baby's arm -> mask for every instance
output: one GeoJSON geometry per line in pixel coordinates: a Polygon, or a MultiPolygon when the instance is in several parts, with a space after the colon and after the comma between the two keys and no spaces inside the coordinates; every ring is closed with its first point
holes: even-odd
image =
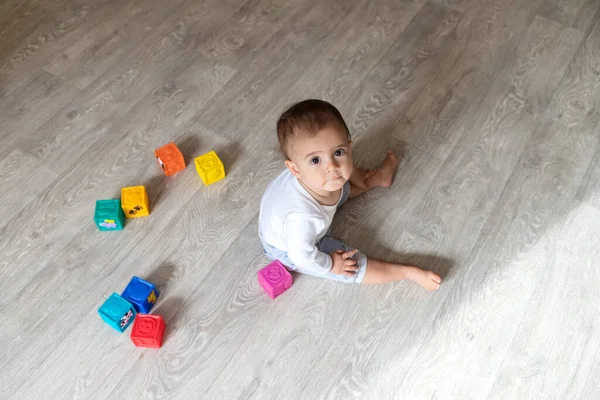
{"type": "Polygon", "coordinates": [[[355,251],[345,252],[335,252],[330,255],[319,250],[315,244],[318,232],[321,231],[319,222],[324,223],[321,219],[315,216],[305,215],[296,215],[287,219],[285,231],[286,235],[286,244],[288,256],[294,265],[302,272],[314,275],[323,275],[329,272],[350,276],[355,274],[358,269],[356,261],[350,258],[355,254],[355,251]]]}

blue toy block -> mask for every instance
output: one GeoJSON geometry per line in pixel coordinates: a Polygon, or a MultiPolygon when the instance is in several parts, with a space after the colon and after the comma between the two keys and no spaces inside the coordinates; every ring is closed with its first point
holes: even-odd
{"type": "Polygon", "coordinates": [[[125,216],[120,203],[120,199],[111,199],[107,200],[97,200],[94,216],[94,220],[99,230],[104,231],[122,230],[124,227],[125,216]]]}
{"type": "Polygon", "coordinates": [[[136,276],[134,276],[129,283],[123,292],[122,297],[131,303],[139,313],[148,314],[159,296],[159,293],[155,286],[155,285],[136,276]]]}
{"type": "Polygon", "coordinates": [[[114,292],[103,304],[98,310],[98,312],[103,320],[109,325],[119,332],[125,331],[130,324],[134,321],[135,316],[137,313],[133,305],[114,292]]]}

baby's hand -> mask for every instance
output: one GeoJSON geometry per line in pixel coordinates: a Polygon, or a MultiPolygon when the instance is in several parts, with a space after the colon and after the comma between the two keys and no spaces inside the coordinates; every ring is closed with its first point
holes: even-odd
{"type": "Polygon", "coordinates": [[[350,259],[359,251],[355,249],[347,252],[345,252],[342,250],[337,250],[331,253],[330,255],[333,261],[331,270],[329,271],[335,274],[347,276],[355,276],[359,268],[356,260],[350,259]]]}

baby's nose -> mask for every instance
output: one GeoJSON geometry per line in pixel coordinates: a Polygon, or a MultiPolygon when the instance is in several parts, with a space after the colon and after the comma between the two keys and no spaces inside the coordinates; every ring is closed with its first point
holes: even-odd
{"type": "Polygon", "coordinates": [[[330,160],[327,164],[327,169],[330,170],[335,170],[339,168],[339,164],[334,160],[330,160]]]}

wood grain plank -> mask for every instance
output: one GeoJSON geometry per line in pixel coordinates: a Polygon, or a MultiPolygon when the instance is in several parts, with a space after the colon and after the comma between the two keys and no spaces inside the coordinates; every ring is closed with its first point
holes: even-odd
{"type": "Polygon", "coordinates": [[[465,266],[458,271],[452,292],[446,299],[443,308],[445,312],[439,313],[424,341],[424,346],[417,356],[401,386],[396,398],[428,398],[435,396],[445,398],[453,397],[469,399],[487,398],[516,331],[537,285],[544,275],[543,270],[550,256],[545,250],[552,227],[563,223],[571,208],[575,193],[589,164],[598,139],[584,132],[567,129],[560,124],[547,121],[538,127],[529,145],[504,190],[484,229],[485,233],[476,245],[465,266]]]}
{"type": "MultiPolygon", "coordinates": [[[[26,279],[12,279],[12,285],[22,285],[15,299],[27,309],[45,309],[40,299],[53,297],[52,308],[42,316],[14,312],[11,319],[20,320],[21,330],[35,327],[45,333],[35,338],[41,348],[26,348],[25,338],[18,336],[2,337],[13,343],[9,365],[11,387],[15,390],[24,385],[33,397],[41,395],[41,391],[57,390],[57,394],[72,390],[94,394],[93,382],[82,381],[79,386],[64,388],[65,381],[56,376],[57,371],[44,363],[36,373],[24,373],[26,364],[36,360],[42,361],[54,352],[48,341],[66,337],[70,331],[65,319],[76,309],[86,315],[87,310],[94,309],[99,297],[80,298],[80,291],[108,295],[102,288],[126,285],[127,275],[136,273],[134,269],[120,268],[122,260],[156,231],[161,231],[171,220],[179,215],[180,210],[199,189],[199,180],[193,166],[171,178],[164,178],[154,159],[152,150],[169,141],[175,140],[191,162],[191,156],[197,152],[201,138],[187,132],[182,137],[180,132],[203,105],[234,73],[229,68],[213,65],[202,75],[198,74],[201,70],[196,66],[147,96],[138,107],[137,123],[132,123],[123,139],[115,138],[94,149],[82,162],[82,167],[89,171],[94,168],[96,176],[83,178],[81,184],[69,189],[77,179],[77,171],[72,172],[53,189],[70,199],[62,207],[67,208],[74,221],[82,220],[84,213],[91,216],[93,212],[93,196],[110,197],[117,194],[121,186],[146,183],[151,205],[151,217],[128,221],[125,231],[107,236],[97,231],[93,224],[88,224],[66,244],[65,250],[48,259],[44,265],[36,266],[37,271],[25,285],[26,279]],[[49,379],[49,385],[25,385],[33,376],[49,379]]],[[[65,201],[58,198],[48,207],[55,207],[58,200],[65,201]]],[[[0,311],[8,310],[4,301],[0,311]]],[[[49,236],[56,236],[59,232],[49,232],[49,236]]]]}
{"type": "MultiPolygon", "coordinates": [[[[61,221],[74,223],[92,211],[81,208],[84,203],[93,208],[93,201],[104,196],[118,195],[121,185],[127,185],[150,179],[146,174],[159,175],[160,170],[147,170],[147,163],[155,164],[153,150],[180,135],[177,130],[183,127],[186,121],[190,120],[212,95],[219,90],[234,73],[227,68],[216,65],[205,67],[204,75],[200,73],[200,66],[195,64],[193,80],[187,79],[183,74],[180,80],[174,79],[152,92],[133,110],[131,120],[120,126],[124,132],[123,137],[117,136],[93,148],[77,161],[78,169],[74,169],[63,175],[57,185],[44,194],[51,199],[39,199],[36,205],[27,214],[23,214],[21,218],[32,218],[50,222],[46,225],[41,223],[38,228],[45,226],[47,230],[44,237],[34,236],[42,242],[47,238],[57,240],[67,232],[58,232],[51,226],[61,221]],[[56,220],[53,210],[58,207],[68,208],[70,217],[63,216],[56,220]],[[54,193],[62,193],[62,197],[52,197],[54,193]],[[146,173],[139,177],[140,172],[146,173]]],[[[6,253],[7,257],[21,253],[37,257],[35,248],[39,248],[40,242],[35,240],[31,243],[12,243],[10,252],[6,253]]],[[[195,147],[195,135],[187,134],[184,139],[195,147]]],[[[14,289],[18,287],[17,282],[13,281],[14,289]]]]}
{"type": "Polygon", "coordinates": [[[444,6],[448,8],[456,10],[462,13],[463,12],[467,11],[468,9],[472,7],[472,1],[470,0],[433,0],[431,1],[435,4],[444,6]]]}
{"type": "Polygon", "coordinates": [[[65,0],[33,0],[11,1],[3,1],[0,5],[0,55],[4,51],[9,51],[12,47],[16,46],[30,34],[41,21],[45,19],[48,14],[55,12],[62,7],[64,7],[65,0]]]}
{"type": "Polygon", "coordinates": [[[0,0],[0,167],[11,167],[0,202],[0,212],[15,204],[0,224],[0,385],[3,399],[56,398],[362,398],[384,399],[522,397],[527,394],[596,399],[598,347],[595,271],[583,279],[596,255],[598,129],[596,62],[600,2],[589,0],[336,0],[328,1],[240,0],[176,1],[0,0]],[[275,146],[274,122],[286,105],[306,97],[331,99],[351,125],[356,164],[375,168],[389,148],[404,156],[392,188],[372,191],[345,204],[336,217],[333,234],[372,256],[414,263],[446,275],[442,290],[432,295],[406,283],[378,287],[352,286],[296,275],[291,289],[273,302],[256,283],[256,271],[266,263],[256,233],[256,215],[264,188],[284,167],[275,146]],[[102,323],[96,312],[106,295],[124,288],[133,274],[157,283],[162,294],[154,311],[166,317],[167,331],[161,350],[140,349],[102,323]],[[128,221],[124,232],[98,233],[91,219],[95,200],[118,196],[121,186],[146,184],[152,208],[151,217],[128,221]],[[205,188],[191,165],[174,177],[164,177],[154,160],[153,149],[174,139],[187,159],[215,149],[226,166],[227,179],[205,188]],[[437,229],[446,233],[436,242],[437,229]],[[564,107],[567,117],[556,118],[564,107]]]}
{"type": "Polygon", "coordinates": [[[248,135],[247,129],[241,129],[239,121],[244,121],[243,126],[264,125],[266,120],[272,126],[278,115],[293,96],[289,90],[303,73],[312,60],[327,44],[327,38],[331,30],[337,29],[338,24],[346,18],[351,8],[349,4],[342,1],[320,2],[315,6],[308,5],[306,12],[291,20],[285,28],[273,34],[272,38],[259,51],[263,56],[254,58],[253,62],[244,68],[244,73],[233,78],[226,89],[202,112],[207,128],[230,139],[238,141],[242,139],[253,140],[248,135]],[[228,118],[223,118],[224,113],[228,118]]]}
{"type": "Polygon", "coordinates": [[[77,39],[79,35],[105,18],[110,18],[121,9],[124,3],[111,0],[106,0],[91,2],[87,0],[71,0],[55,10],[44,15],[40,22],[35,25],[35,29],[23,40],[13,47],[2,52],[2,58],[0,62],[0,96],[6,96],[27,81],[30,75],[42,67],[60,50],[77,39]]]}
{"type": "Polygon", "coordinates": [[[540,81],[537,77],[540,70],[555,70],[560,74],[561,66],[566,67],[568,57],[561,58],[549,69],[546,63],[546,55],[566,52],[581,35],[564,35],[564,28],[557,23],[540,17],[535,19],[519,49],[514,63],[508,65],[506,74],[499,75],[477,112],[477,119],[467,132],[463,134],[446,161],[439,176],[420,204],[413,211],[413,217],[409,224],[419,227],[413,231],[424,237],[448,253],[464,258],[478,239],[480,232],[521,155],[539,119],[539,111],[549,100],[556,81],[540,81]]]}
{"type": "Polygon", "coordinates": [[[548,109],[547,115],[551,118],[557,119],[567,126],[576,127],[596,126],[600,120],[600,64],[600,9],[595,16],[593,25],[577,50],[575,57],[557,88],[548,109]]]}
{"type": "Polygon", "coordinates": [[[577,199],[587,203],[600,209],[600,145],[597,149],[582,183],[577,193],[577,199]]]}
{"type": "MultiPolygon", "coordinates": [[[[104,287],[116,287],[120,284],[124,285],[131,275],[140,272],[140,268],[156,267],[163,263],[176,266],[176,277],[169,283],[170,289],[187,300],[191,292],[198,289],[198,282],[208,273],[242,229],[244,218],[251,218],[260,198],[260,192],[252,192],[252,199],[245,196],[258,183],[262,188],[277,171],[272,165],[266,165],[267,170],[248,173],[250,165],[257,165],[252,159],[238,165],[234,169],[229,171],[228,179],[220,184],[205,189],[189,202],[187,207],[178,214],[180,218],[170,221],[167,226],[159,226],[147,225],[146,232],[154,232],[155,228],[161,231],[161,235],[148,234],[135,248],[127,250],[125,259],[107,260],[113,271],[104,287]],[[119,265],[139,266],[137,270],[118,268],[119,265]],[[194,268],[201,264],[203,268],[194,268]]],[[[81,391],[85,394],[94,393],[99,390],[111,390],[124,375],[122,368],[131,367],[130,357],[122,352],[109,356],[116,357],[121,361],[112,360],[99,366],[100,370],[94,373],[94,376],[102,376],[109,380],[90,380],[85,376],[75,382],[58,380],[68,387],[56,386],[56,391],[81,391]],[[113,369],[114,365],[119,365],[118,369],[113,369]]],[[[216,146],[219,153],[228,166],[233,164],[233,160],[239,153],[239,148],[221,140],[226,147],[216,146]]],[[[57,372],[51,364],[44,364],[32,381],[52,381],[57,372]]],[[[211,138],[208,131],[202,131],[201,135],[206,142],[203,152],[211,149],[220,140],[215,134],[211,138]]],[[[23,385],[20,389],[24,392],[45,390],[43,386],[35,386],[29,389],[29,385],[23,385]]],[[[195,124],[199,121],[193,121],[193,124],[183,130],[197,133],[203,129],[195,124]]],[[[57,357],[62,357],[63,351],[57,350],[57,357]]],[[[88,258],[78,258],[79,264],[88,258]]],[[[150,221],[139,221],[143,223],[150,224],[150,221]]]]}
{"type": "Polygon", "coordinates": [[[258,325],[252,322],[272,314],[270,299],[266,297],[256,282],[255,273],[264,260],[255,236],[257,219],[252,218],[235,241],[235,248],[225,251],[216,268],[212,268],[203,278],[203,284],[185,296],[191,303],[199,306],[180,310],[183,315],[179,316],[171,337],[164,350],[153,363],[139,361],[126,373],[109,397],[125,396],[134,397],[138,389],[128,384],[130,380],[154,381],[153,385],[147,388],[146,396],[155,398],[178,397],[194,391],[206,392],[225,364],[229,362],[236,350],[258,325]],[[240,254],[248,255],[240,263],[240,254]]]}
{"type": "Polygon", "coordinates": [[[455,38],[455,30],[460,18],[460,13],[428,2],[421,9],[375,67],[370,72],[357,88],[340,110],[343,114],[354,139],[370,132],[389,131],[394,128],[397,121],[418,93],[430,81],[437,66],[438,56],[446,46],[450,46],[455,38]]]}
{"type": "Polygon", "coordinates": [[[25,140],[45,123],[74,98],[80,92],[77,88],[70,84],[41,70],[31,80],[9,97],[0,98],[0,143],[0,158],[4,157],[25,140]]]}
{"type": "Polygon", "coordinates": [[[594,16],[599,6],[598,2],[594,0],[545,0],[538,10],[538,14],[547,18],[552,19],[585,32],[594,21],[594,16]]]}
{"type": "Polygon", "coordinates": [[[373,67],[381,58],[400,34],[423,6],[424,2],[420,1],[408,2],[386,1],[358,3],[353,9],[351,14],[342,22],[344,29],[336,29],[328,40],[328,45],[315,58],[304,73],[290,90],[298,101],[308,98],[317,98],[324,99],[340,106],[344,103],[373,67]]]}
{"type": "Polygon", "coordinates": [[[58,175],[41,164],[30,156],[24,154],[18,150],[15,150],[7,157],[0,162],[0,186],[5,189],[0,194],[0,229],[6,225],[10,225],[10,221],[39,193],[53,181],[58,175]]]}
{"type": "MultiPolygon", "coordinates": [[[[366,287],[353,296],[352,303],[357,305],[348,312],[346,303],[336,303],[338,313],[344,315],[344,320],[335,326],[329,326],[339,340],[333,345],[316,352],[319,356],[317,363],[320,371],[330,371],[326,374],[316,371],[308,365],[304,368],[307,372],[302,378],[302,384],[296,387],[303,388],[300,398],[332,399],[337,398],[371,398],[376,399],[393,398],[419,349],[422,339],[428,331],[445,298],[452,289],[453,281],[450,277],[439,291],[430,293],[409,282],[403,282],[377,287],[366,287]]],[[[437,249],[422,239],[404,230],[385,259],[416,265],[423,265],[445,276],[459,261],[437,249]]]]}
{"type": "Polygon", "coordinates": [[[529,101],[529,110],[536,114],[542,113],[548,106],[557,83],[565,72],[575,53],[575,50],[584,37],[581,31],[570,28],[565,28],[560,24],[542,17],[536,16],[529,29],[522,50],[511,72],[503,76],[506,82],[514,86],[517,93],[529,101]]]}
{"type": "MultiPolygon", "coordinates": [[[[265,299],[256,282],[255,274],[258,263],[263,264],[264,260],[256,234],[256,211],[262,192],[259,188],[264,188],[281,169],[280,161],[274,152],[270,155],[262,152],[260,169],[250,173],[250,166],[258,166],[253,158],[241,158],[229,173],[227,180],[200,191],[188,204],[178,221],[174,221],[163,230],[164,234],[161,238],[156,237],[129,255],[125,263],[142,264],[154,260],[176,266],[176,272],[169,284],[169,290],[185,300],[185,304],[177,306],[181,313],[181,324],[174,327],[174,334],[179,335],[172,353],[163,352],[167,365],[172,365],[170,360],[177,359],[178,368],[161,373],[154,369],[163,368],[160,362],[148,367],[152,370],[133,367],[125,355],[118,355],[119,362],[132,368],[126,374],[123,370],[110,376],[113,385],[124,379],[111,396],[121,395],[128,396],[132,388],[127,382],[140,376],[160,374],[161,378],[152,390],[156,397],[166,397],[190,390],[189,387],[205,387],[212,381],[205,376],[219,373],[219,369],[209,366],[229,361],[228,357],[220,358],[232,350],[220,345],[224,341],[228,342],[231,335],[245,334],[244,324],[229,323],[252,312],[244,308],[236,312],[239,303],[238,296],[247,297],[247,285],[251,285],[253,293],[262,303],[265,299]],[[238,236],[255,250],[248,250],[245,245],[238,249],[229,249],[238,236]],[[229,293],[236,293],[232,305],[223,303],[223,297],[229,293]],[[246,282],[239,285],[230,286],[230,282],[246,282]],[[198,356],[188,357],[190,350],[198,356]],[[202,305],[199,309],[191,304],[202,305]],[[196,365],[202,365],[199,371],[196,365]]],[[[238,153],[237,146],[219,151],[226,159],[238,153]]]]}
{"type": "Polygon", "coordinates": [[[596,350],[593,366],[588,376],[587,382],[584,389],[581,399],[592,399],[597,398],[600,394],[600,386],[598,385],[597,378],[600,374],[600,347],[596,350]]]}
{"type": "MultiPolygon", "coordinates": [[[[78,167],[61,176],[59,180],[34,201],[31,207],[22,213],[20,217],[28,221],[37,220],[41,223],[25,228],[34,232],[33,242],[20,242],[18,234],[12,243],[2,243],[7,258],[27,256],[34,260],[40,256],[36,252],[43,249],[46,240],[57,241],[61,238],[69,240],[73,237],[53,226],[61,223],[75,227],[77,221],[89,219],[84,216],[93,214],[93,203],[96,199],[118,195],[120,187],[151,180],[153,176],[160,175],[160,170],[147,168],[148,163],[155,164],[153,150],[179,136],[185,139],[183,145],[191,146],[192,153],[197,152],[197,132],[182,131],[185,135],[177,130],[185,128],[185,123],[191,120],[209,99],[233,76],[234,72],[227,67],[211,64],[204,66],[204,72],[198,63],[177,78],[171,79],[148,95],[132,110],[130,119],[123,121],[118,127],[124,132],[122,136],[115,136],[92,148],[76,162],[78,167]],[[44,234],[40,235],[37,229],[43,229],[44,234]],[[57,208],[61,209],[60,213],[55,212],[57,208]],[[68,215],[61,215],[68,210],[68,215]]],[[[19,286],[18,281],[12,280],[13,293],[19,286]]],[[[150,200],[156,200],[151,197],[159,193],[149,193],[150,200]]],[[[188,162],[192,161],[188,153],[188,162]]],[[[5,270],[7,274],[15,273],[5,270]]]]}
{"type": "Polygon", "coordinates": [[[201,46],[197,46],[197,51],[204,57],[244,71],[256,58],[256,54],[265,49],[265,44],[284,39],[284,35],[276,35],[277,32],[285,32],[289,27],[290,20],[297,18],[315,4],[311,2],[296,3],[279,0],[250,0],[245,3],[236,13],[232,15],[222,29],[217,30],[204,41],[201,46]]]}
{"type": "Polygon", "coordinates": [[[177,11],[185,0],[178,0],[166,4],[161,2],[143,1],[132,2],[112,18],[107,19],[93,29],[88,30],[79,39],[62,50],[45,66],[45,70],[70,82],[83,90],[98,77],[103,75],[132,51],[134,47],[139,46],[147,36],[152,35],[157,26],[166,19],[170,18],[172,13],[177,11]]]}
{"type": "Polygon", "coordinates": [[[412,227],[407,224],[411,216],[409,212],[418,205],[433,183],[444,162],[402,142],[387,138],[384,132],[377,136],[373,134],[359,139],[352,153],[357,165],[371,169],[376,168],[382,160],[388,150],[394,151],[401,160],[393,184],[390,188],[376,188],[356,198],[352,199],[337,212],[332,227],[332,233],[349,244],[358,248],[366,254],[375,257],[386,257],[390,248],[398,239],[400,234],[406,230],[410,231],[412,227]]]}
{"type": "Polygon", "coordinates": [[[490,86],[490,80],[482,65],[494,65],[499,57],[494,52],[502,53],[503,46],[501,40],[510,36],[499,34],[504,21],[509,18],[504,16],[511,7],[495,4],[499,2],[487,1],[478,6],[467,8],[458,22],[456,30],[456,41],[447,46],[440,55],[439,67],[432,80],[415,98],[404,117],[400,118],[393,130],[393,136],[427,151],[442,159],[446,159],[450,151],[464,130],[461,126],[471,123],[465,118],[473,115],[473,109],[479,105],[481,99],[486,93],[486,86],[490,86]]]}
{"type": "Polygon", "coordinates": [[[21,2],[5,1],[0,6],[0,54],[4,54],[12,46],[25,38],[30,32],[33,26],[37,24],[42,17],[42,13],[47,12],[47,8],[38,1],[26,2],[21,2]]]}
{"type": "MultiPolygon", "coordinates": [[[[133,275],[142,276],[162,285],[163,281],[151,275],[147,268],[147,263],[127,263],[126,257],[145,242],[177,216],[180,210],[198,189],[196,175],[192,169],[176,180],[162,183],[162,191],[176,191],[177,195],[162,199],[159,207],[152,209],[151,220],[138,220],[127,223],[126,232],[117,235],[99,236],[95,226],[88,226],[67,244],[63,252],[49,260],[45,269],[37,273],[26,287],[19,292],[19,301],[43,311],[31,316],[24,314],[15,315],[8,318],[8,323],[18,325],[18,329],[32,332],[27,338],[17,337],[8,338],[15,348],[13,359],[4,365],[12,372],[5,374],[3,385],[5,392],[17,398],[33,398],[47,395],[53,397],[87,398],[96,397],[110,386],[110,374],[115,368],[114,359],[115,353],[124,358],[118,362],[120,366],[130,365],[138,357],[129,338],[129,332],[119,335],[101,321],[96,311],[106,297],[114,291],[120,293],[133,275]],[[52,296],[53,307],[45,307],[36,295],[52,296]],[[83,358],[93,362],[95,367],[82,370],[80,362],[83,358]],[[75,312],[82,318],[74,328],[68,322],[75,312]],[[56,364],[63,364],[64,368],[56,369],[56,364]],[[78,341],[79,337],[87,337],[86,341],[78,341]],[[38,367],[30,368],[33,362],[38,367]]],[[[119,381],[112,376],[114,385],[119,381]]],[[[169,303],[175,299],[170,295],[169,303]]]]}
{"type": "Polygon", "coordinates": [[[104,75],[112,69],[119,68],[118,64],[132,60],[132,52],[138,47],[147,45],[148,37],[172,36],[186,52],[186,58],[179,54],[174,56],[184,60],[183,64],[193,60],[199,56],[191,43],[197,41],[196,45],[202,44],[210,34],[226,21],[228,16],[235,12],[244,2],[233,0],[219,2],[219,7],[214,7],[217,1],[199,2],[179,0],[170,3],[141,1],[135,3],[119,14],[119,18],[112,18],[66,49],[45,68],[56,75],[66,77],[83,89],[96,79],[104,75]]]}
{"type": "MultiPolygon", "coordinates": [[[[529,113],[523,112],[524,101],[508,91],[503,101],[499,101],[495,110],[491,112],[487,125],[478,130],[482,136],[465,149],[457,145],[440,170],[440,174],[422,200],[412,211],[408,224],[415,227],[414,232],[424,237],[446,251],[459,257],[465,257],[477,241],[484,225],[514,167],[518,161],[538,121],[529,113]]],[[[499,98],[494,94],[493,99],[499,98]]]]}
{"type": "Polygon", "coordinates": [[[597,261],[600,256],[600,210],[575,201],[563,225],[555,228],[544,242],[544,264],[536,267],[543,275],[536,287],[489,397],[491,399],[554,398],[591,398],[582,396],[586,381],[594,366],[595,351],[600,345],[600,322],[597,317],[600,313],[600,290],[597,284],[600,280],[600,271],[597,267],[597,261]]]}
{"type": "Polygon", "coordinates": [[[514,7],[510,2],[504,0],[487,2],[469,12],[460,20],[457,30],[457,42],[446,50],[435,77],[414,102],[404,117],[400,119],[393,134],[397,138],[408,142],[445,160],[462,135],[473,128],[474,120],[483,101],[493,85],[494,77],[505,74],[522,96],[530,100],[534,112],[547,106],[552,86],[547,84],[559,79],[564,71],[564,65],[581,39],[581,33],[572,29],[563,29],[560,24],[539,17],[535,19],[529,6],[514,7]],[[533,21],[534,25],[528,33],[530,48],[520,48],[520,64],[515,65],[516,48],[522,40],[526,29],[533,21]],[[556,45],[557,51],[552,51],[556,45]]]}
{"type": "MultiPolygon", "coordinates": [[[[171,75],[175,76],[188,68],[197,59],[189,56],[187,51],[181,44],[186,36],[179,38],[172,34],[165,34],[173,29],[172,20],[167,20],[141,45],[128,55],[126,59],[106,75],[98,79],[88,90],[84,91],[71,102],[62,112],[58,114],[23,143],[23,147],[57,171],[62,172],[69,168],[77,158],[98,141],[103,140],[106,134],[120,135],[119,129],[114,129],[114,123],[124,117],[141,98],[163,83],[165,78],[171,75]],[[148,70],[147,66],[152,64],[153,68],[148,70]]],[[[222,19],[214,19],[216,12],[196,15],[209,5],[194,7],[192,14],[200,18],[189,22],[195,26],[201,22],[205,22],[204,29],[213,29],[221,23],[222,19]]],[[[180,26],[176,29],[184,30],[193,28],[180,26]]],[[[225,13],[230,10],[226,7],[218,11],[225,13]]],[[[195,34],[192,30],[186,34],[195,34]]]]}

